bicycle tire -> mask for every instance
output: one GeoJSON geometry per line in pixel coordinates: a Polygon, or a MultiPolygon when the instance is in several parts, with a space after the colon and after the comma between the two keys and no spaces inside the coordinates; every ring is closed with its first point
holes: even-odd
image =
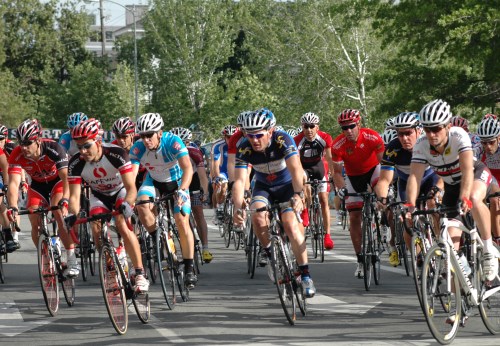
{"type": "Polygon", "coordinates": [[[366,291],[370,290],[372,275],[372,265],[371,261],[372,249],[371,250],[372,243],[371,238],[373,233],[371,229],[371,220],[364,218],[362,226],[362,249],[361,253],[363,262],[363,278],[366,291]]]}
{"type": "Polygon", "coordinates": [[[103,245],[99,257],[99,267],[100,281],[104,300],[109,317],[114,328],[118,334],[122,335],[127,332],[128,324],[128,312],[125,291],[121,275],[118,269],[119,263],[112,250],[108,245],[103,245]]]}
{"type": "Polygon", "coordinates": [[[189,289],[186,287],[184,279],[185,279],[185,274],[183,262],[181,243],[179,237],[178,231],[175,228],[172,233],[172,238],[174,242],[175,246],[176,256],[177,260],[176,262],[174,258],[174,272],[178,290],[181,297],[184,302],[187,302],[189,299],[189,289]]]}
{"type": "Polygon", "coordinates": [[[286,318],[290,325],[294,325],[296,320],[296,304],[292,281],[294,280],[293,274],[287,263],[286,256],[284,252],[283,244],[280,239],[273,238],[272,243],[272,251],[271,255],[273,268],[275,285],[276,285],[280,301],[286,318]]]}
{"type": "Polygon", "coordinates": [[[83,281],[88,281],[88,273],[90,269],[89,267],[90,257],[90,237],[88,233],[88,228],[87,230],[88,224],[84,223],[79,225],[79,235],[80,245],[79,243],[80,252],[81,272],[83,281]]]}
{"type": "Polygon", "coordinates": [[[134,223],[134,232],[138,238],[139,246],[140,251],[143,265],[143,272],[145,276],[153,285],[156,281],[154,266],[154,260],[152,255],[149,251],[151,250],[148,243],[149,242],[148,238],[150,238],[149,234],[139,222],[134,223]]]}
{"type": "Polygon", "coordinates": [[[194,267],[196,275],[201,273],[201,266],[203,265],[202,254],[202,250],[200,245],[200,241],[196,224],[193,213],[191,212],[189,217],[189,221],[190,227],[193,233],[194,245],[194,267]]]}
{"type": "Polygon", "coordinates": [[[38,244],[38,265],[40,282],[45,303],[48,310],[51,316],[56,316],[59,309],[59,295],[58,276],[55,264],[54,256],[52,251],[51,238],[47,237],[43,234],[40,234],[38,244]]]}
{"type": "Polygon", "coordinates": [[[61,284],[65,300],[68,306],[73,306],[75,301],[75,282],[74,278],[64,277],[63,276],[63,281],[62,279],[61,284]]]}
{"type": "MultiPolygon", "coordinates": [[[[441,344],[448,344],[452,342],[457,334],[460,323],[462,313],[461,296],[461,291],[457,275],[452,275],[450,287],[456,287],[456,293],[447,292],[446,265],[446,259],[447,255],[446,250],[438,245],[434,245],[429,250],[424,260],[422,271],[422,296],[424,315],[428,326],[434,338],[441,344]],[[455,312],[454,319],[450,319],[450,312],[455,312]]],[[[450,270],[450,273],[456,272],[457,268],[453,266],[450,270]]]]}
{"type": "Polygon", "coordinates": [[[96,253],[98,252],[96,248],[95,240],[93,238],[92,232],[90,232],[90,246],[89,263],[90,275],[95,276],[97,272],[96,267],[97,269],[97,258],[96,253]]]}
{"type": "Polygon", "coordinates": [[[3,266],[4,256],[7,252],[5,238],[4,232],[2,231],[0,231],[0,281],[2,284],[5,283],[5,279],[3,266]]]}
{"type": "Polygon", "coordinates": [[[166,234],[162,227],[160,230],[157,230],[155,236],[155,256],[158,270],[158,274],[162,288],[162,291],[164,295],[165,301],[169,309],[172,310],[175,308],[176,301],[175,278],[174,268],[175,264],[171,253],[168,249],[166,234]]]}
{"type": "Polygon", "coordinates": [[[402,259],[405,270],[407,276],[411,275],[410,274],[410,266],[408,262],[408,255],[406,245],[404,238],[404,229],[402,223],[398,221],[399,217],[399,215],[394,215],[395,228],[396,238],[396,245],[400,262],[402,259]]]}
{"type": "Polygon", "coordinates": [[[249,256],[248,260],[250,264],[249,270],[250,278],[253,279],[255,275],[255,271],[257,266],[257,260],[259,252],[259,245],[258,240],[254,232],[253,231],[253,226],[251,226],[249,233],[250,245],[248,248],[249,256]]]}
{"type": "Polygon", "coordinates": [[[224,235],[224,244],[226,248],[229,248],[233,234],[232,230],[232,226],[227,223],[224,223],[224,230],[225,228],[224,235]]]}
{"type": "Polygon", "coordinates": [[[374,216],[375,222],[374,220],[375,228],[372,229],[373,232],[372,235],[372,249],[373,251],[371,259],[372,263],[374,283],[377,285],[379,285],[381,281],[381,277],[380,258],[382,250],[381,240],[379,236],[379,227],[378,220],[374,216]]]}
{"type": "Polygon", "coordinates": [[[322,264],[324,261],[325,250],[324,245],[324,239],[325,233],[321,208],[322,207],[318,204],[315,211],[317,215],[316,216],[316,222],[315,222],[317,230],[316,229],[317,236],[318,234],[317,241],[317,246],[320,257],[320,260],[322,264]]]}
{"type": "MultiPolygon", "coordinates": [[[[481,299],[479,306],[480,315],[484,324],[487,329],[491,334],[496,335],[500,333],[500,290],[485,299],[481,299]]],[[[494,281],[486,283],[481,281],[481,286],[476,287],[486,288],[487,290],[494,289],[500,286],[500,281],[498,278],[500,275],[500,268],[499,271],[497,278],[494,281]]],[[[476,273],[481,273],[482,271],[476,269],[476,273]]],[[[498,251],[500,251],[498,247],[494,244],[498,251]]],[[[479,264],[479,260],[475,262],[479,264]]],[[[479,269],[479,265],[475,267],[479,269]]]]}
{"type": "Polygon", "coordinates": [[[149,321],[151,314],[150,301],[148,292],[144,292],[146,293],[139,293],[141,294],[134,293],[133,296],[132,301],[137,315],[139,319],[143,324],[147,324],[149,321]]]}
{"type": "Polygon", "coordinates": [[[414,283],[416,290],[417,295],[422,312],[424,312],[423,302],[422,301],[421,278],[421,273],[422,273],[417,264],[418,262],[418,255],[420,254],[421,258],[424,258],[425,254],[425,250],[423,250],[423,244],[422,240],[417,232],[414,232],[411,241],[411,250],[410,248],[412,273],[414,283]]]}

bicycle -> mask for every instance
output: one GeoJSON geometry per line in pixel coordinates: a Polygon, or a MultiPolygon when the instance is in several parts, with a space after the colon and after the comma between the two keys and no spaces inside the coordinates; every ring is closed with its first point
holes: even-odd
{"type": "Polygon", "coordinates": [[[385,250],[381,240],[379,215],[376,208],[375,202],[377,198],[375,193],[371,192],[362,192],[358,193],[346,193],[345,196],[361,197],[363,199],[362,216],[362,244],[361,255],[363,259],[363,276],[365,288],[369,292],[371,285],[372,274],[376,285],[380,285],[380,257],[385,250]]]}
{"type": "Polygon", "coordinates": [[[321,206],[319,199],[318,189],[319,185],[328,182],[315,179],[305,182],[311,185],[311,203],[308,209],[309,215],[309,232],[308,232],[311,236],[311,244],[314,258],[318,258],[318,252],[322,263],[324,262],[324,239],[325,231],[323,222],[323,218],[321,206]]]}
{"type": "Polygon", "coordinates": [[[155,248],[154,239],[144,227],[138,218],[138,217],[135,213],[132,217],[132,223],[134,228],[134,232],[137,236],[140,248],[142,261],[145,274],[152,284],[156,283],[158,276],[159,271],[158,264],[155,260],[155,248]]]}
{"type": "MultiPolygon", "coordinates": [[[[96,261],[96,249],[91,230],[89,228],[87,223],[79,224],[78,233],[79,244],[77,244],[79,251],[78,251],[81,263],[81,272],[83,281],[87,281],[88,277],[88,270],[93,277],[95,275],[96,261]]],[[[84,183],[83,192],[80,203],[81,207],[79,215],[80,218],[84,218],[88,216],[90,211],[90,186],[86,183],[84,183]]]]}
{"type": "MultiPolygon", "coordinates": [[[[197,274],[201,274],[201,267],[204,263],[202,254],[202,250],[201,241],[199,236],[196,221],[192,211],[189,216],[189,221],[190,227],[193,233],[194,245],[194,267],[197,274]]],[[[190,191],[191,196],[202,194],[198,189],[197,191],[190,191]]]]}
{"type": "Polygon", "coordinates": [[[402,205],[406,202],[395,201],[391,202],[387,205],[387,209],[391,211],[393,216],[393,224],[395,237],[394,242],[396,250],[398,254],[398,258],[403,261],[404,266],[406,275],[409,276],[410,274],[410,265],[408,257],[408,251],[404,237],[404,216],[405,212],[402,205]]]}
{"type": "Polygon", "coordinates": [[[345,199],[341,199],[341,205],[338,212],[341,217],[341,222],[342,228],[344,231],[349,229],[349,216],[345,203],[345,199]]]}
{"type": "Polygon", "coordinates": [[[271,253],[270,264],[273,268],[274,278],[274,282],[277,288],[280,301],[284,312],[289,324],[294,325],[296,320],[296,307],[298,306],[303,316],[307,314],[307,309],[304,292],[302,290],[300,273],[294,256],[279,217],[280,212],[282,208],[290,206],[290,202],[275,204],[251,210],[251,212],[268,212],[269,218],[269,231],[271,242],[271,253]]]}
{"type": "Polygon", "coordinates": [[[182,254],[178,232],[175,224],[171,216],[171,210],[173,210],[171,205],[172,197],[176,197],[176,193],[170,193],[159,198],[139,201],[135,205],[151,203],[155,205],[157,212],[157,224],[160,230],[154,233],[154,248],[155,268],[157,268],[160,281],[167,306],[172,310],[175,306],[176,302],[176,291],[175,286],[177,286],[180,296],[185,303],[189,298],[189,291],[184,282],[184,265],[182,259],[182,254]]]}
{"type": "MultiPolygon", "coordinates": [[[[437,213],[441,216],[440,233],[437,243],[430,248],[425,257],[422,270],[422,296],[425,318],[432,335],[440,344],[448,344],[453,341],[458,331],[458,327],[464,325],[471,312],[471,307],[478,307],[484,324],[491,334],[500,334],[500,278],[498,274],[493,281],[487,281],[483,278],[481,262],[484,245],[473,222],[469,222],[469,228],[458,222],[453,224],[471,237],[469,262],[464,258],[465,264],[455,249],[448,232],[449,222],[447,214],[458,209],[440,206],[435,208],[423,211],[414,211],[413,216],[437,213]],[[470,274],[466,274],[467,269],[471,270],[470,274]]],[[[470,217],[464,216],[466,220],[470,217]]]]}
{"type": "Polygon", "coordinates": [[[123,267],[119,259],[109,231],[109,224],[114,216],[121,214],[117,211],[110,213],[102,213],[83,218],[76,220],[75,224],[79,224],[99,221],[101,225],[100,236],[99,268],[100,280],[104,301],[112,324],[117,333],[121,335],[126,334],[128,327],[128,311],[127,300],[131,300],[140,321],[145,324],[149,322],[150,314],[150,302],[148,292],[136,292],[134,289],[134,278],[129,277],[129,273],[123,267]]]}
{"type": "Polygon", "coordinates": [[[59,238],[54,218],[49,219],[48,214],[50,211],[61,210],[59,206],[53,206],[48,208],[40,207],[34,210],[19,210],[18,215],[29,215],[38,214],[41,218],[41,222],[39,230],[39,238],[37,246],[38,266],[40,282],[45,303],[48,310],[51,316],[56,316],[59,309],[59,282],[61,285],[66,302],[70,307],[74,305],[75,297],[75,279],[63,275],[66,268],[66,264],[62,262],[62,255],[59,238]],[[48,228],[49,223],[53,225],[52,230],[52,235],[48,228]]]}

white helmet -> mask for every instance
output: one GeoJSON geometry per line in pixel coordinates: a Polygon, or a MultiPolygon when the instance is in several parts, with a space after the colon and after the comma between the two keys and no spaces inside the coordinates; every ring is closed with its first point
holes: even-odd
{"type": "Polygon", "coordinates": [[[315,113],[309,112],[302,115],[301,120],[301,124],[315,124],[315,125],[319,124],[319,118],[315,113]]]}
{"type": "Polygon", "coordinates": [[[295,129],[289,129],[285,131],[287,132],[285,133],[288,133],[292,138],[297,136],[298,134],[297,130],[295,129]]]}
{"type": "Polygon", "coordinates": [[[381,136],[383,140],[385,145],[389,144],[393,139],[397,138],[397,131],[393,129],[386,129],[382,134],[381,136]]]}
{"type": "Polygon", "coordinates": [[[395,125],[394,124],[395,117],[391,117],[386,120],[384,124],[385,128],[385,129],[390,128],[391,128],[395,125]]]}
{"type": "Polygon", "coordinates": [[[393,118],[393,123],[392,128],[394,129],[411,128],[415,128],[419,126],[420,124],[419,118],[419,114],[415,112],[405,112],[401,113],[397,116],[393,118]]]}
{"type": "Polygon", "coordinates": [[[156,132],[161,130],[164,124],[163,120],[160,114],[158,113],[146,113],[139,118],[137,122],[137,129],[139,134],[141,134],[151,132],[156,132]]]}
{"type": "Polygon", "coordinates": [[[190,141],[192,138],[192,133],[189,129],[181,127],[175,127],[171,129],[170,132],[179,137],[183,141],[190,141]]]}
{"type": "Polygon", "coordinates": [[[450,121],[452,117],[452,114],[450,110],[450,105],[441,99],[437,99],[430,102],[424,106],[420,112],[420,120],[421,124],[425,127],[429,127],[443,125],[447,125],[450,121]]]}
{"type": "Polygon", "coordinates": [[[257,131],[270,128],[275,126],[276,122],[274,115],[271,111],[266,108],[262,108],[251,114],[247,116],[242,125],[243,129],[246,131],[257,131]]]}
{"type": "Polygon", "coordinates": [[[487,118],[482,120],[478,126],[477,131],[477,133],[481,140],[489,140],[498,137],[500,134],[500,124],[498,120],[491,118],[487,118]]]}
{"type": "Polygon", "coordinates": [[[285,131],[284,127],[281,125],[276,125],[275,127],[275,131],[285,131]]]}
{"type": "Polygon", "coordinates": [[[242,126],[245,118],[251,114],[255,112],[252,111],[244,111],[240,113],[237,118],[237,124],[240,128],[242,126]]]}

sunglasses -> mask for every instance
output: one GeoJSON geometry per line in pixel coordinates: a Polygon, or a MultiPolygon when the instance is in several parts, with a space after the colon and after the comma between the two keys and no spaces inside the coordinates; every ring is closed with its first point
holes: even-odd
{"type": "Polygon", "coordinates": [[[82,150],[83,149],[87,150],[90,149],[95,142],[93,141],[89,142],[88,142],[82,145],[77,145],[78,150],[82,150]]]}
{"type": "Polygon", "coordinates": [[[316,127],[316,125],[314,124],[304,124],[302,125],[304,129],[312,129],[316,127]]]}
{"type": "Polygon", "coordinates": [[[352,129],[353,129],[358,125],[354,123],[353,124],[342,126],[341,127],[342,130],[345,131],[352,129]]]}
{"type": "Polygon", "coordinates": [[[126,139],[130,136],[126,134],[125,135],[121,135],[115,134],[115,138],[120,139],[126,139]]]}
{"type": "Polygon", "coordinates": [[[20,140],[19,145],[25,147],[32,145],[34,141],[26,140],[25,141],[21,141],[20,140]]]}
{"type": "Polygon", "coordinates": [[[262,138],[265,134],[266,133],[256,133],[258,134],[247,133],[246,136],[251,139],[258,139],[262,138]]]}
{"type": "Polygon", "coordinates": [[[143,139],[148,138],[146,139],[151,139],[156,132],[151,133],[141,134],[140,133],[140,138],[143,139]]]}
{"type": "Polygon", "coordinates": [[[494,139],[486,141],[481,141],[481,144],[484,145],[494,145],[497,141],[497,139],[494,139]]]}
{"type": "Polygon", "coordinates": [[[423,128],[426,133],[437,133],[443,130],[445,128],[442,126],[436,126],[432,127],[425,127],[423,128]]]}
{"type": "Polygon", "coordinates": [[[411,136],[414,132],[415,131],[403,131],[405,132],[401,131],[403,132],[399,132],[396,134],[400,137],[407,137],[411,136]]]}

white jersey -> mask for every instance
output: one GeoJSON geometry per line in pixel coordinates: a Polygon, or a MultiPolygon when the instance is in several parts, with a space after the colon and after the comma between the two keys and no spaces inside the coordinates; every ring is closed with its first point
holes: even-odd
{"type": "Polygon", "coordinates": [[[449,131],[446,147],[442,154],[439,153],[430,145],[426,136],[419,138],[416,143],[413,149],[412,162],[426,164],[430,165],[433,170],[441,177],[446,184],[455,185],[460,183],[462,176],[461,170],[459,164],[459,153],[466,151],[472,151],[471,141],[467,132],[463,129],[459,127],[451,127],[449,131]]]}

